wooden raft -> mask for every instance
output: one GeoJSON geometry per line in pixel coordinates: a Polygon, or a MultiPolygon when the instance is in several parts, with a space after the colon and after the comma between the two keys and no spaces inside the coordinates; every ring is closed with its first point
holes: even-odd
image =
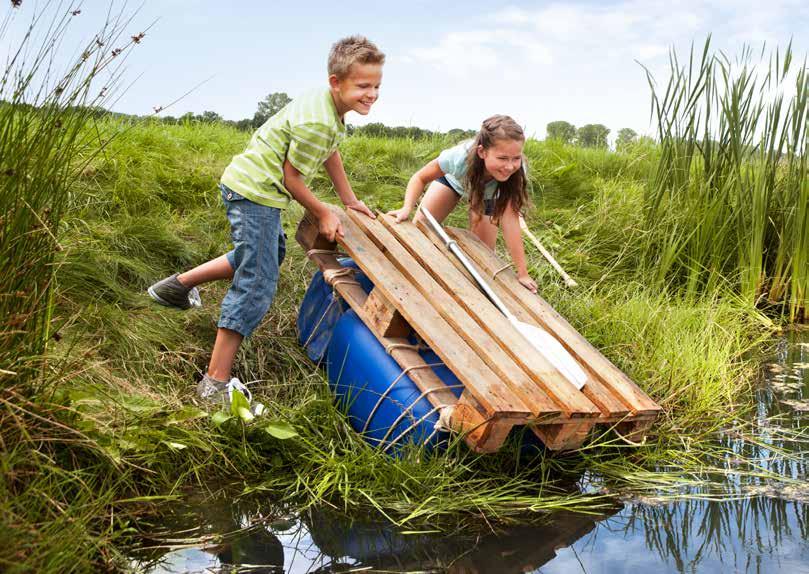
{"type": "Polygon", "coordinates": [[[483,294],[462,266],[431,231],[408,222],[397,224],[389,216],[380,214],[376,220],[350,210],[332,209],[342,222],[344,236],[337,241],[375,286],[369,295],[355,282],[333,273],[341,269],[336,253],[337,246],[319,235],[315,217],[306,213],[295,236],[338,293],[358,315],[435,408],[451,408],[450,427],[463,434],[468,445],[477,452],[494,452],[500,447],[514,425],[528,425],[550,450],[565,450],[578,448],[596,424],[606,424],[630,442],[641,441],[662,409],[540,297],[523,288],[512,270],[468,230],[446,228],[518,320],[541,327],[556,337],[583,367],[589,378],[580,392],[527,342],[483,294]],[[460,399],[436,376],[406,338],[413,330],[424,340],[465,386],[460,399]]]}

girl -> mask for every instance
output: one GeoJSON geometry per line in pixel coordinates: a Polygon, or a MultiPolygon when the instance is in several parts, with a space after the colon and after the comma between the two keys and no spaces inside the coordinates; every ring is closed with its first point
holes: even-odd
{"type": "MultiPolygon", "coordinates": [[[[535,294],[538,286],[528,274],[519,220],[520,211],[527,203],[526,182],[527,176],[522,154],[525,138],[522,128],[509,116],[495,115],[485,120],[475,138],[445,150],[411,177],[407,186],[403,208],[389,212],[399,222],[407,220],[425,187],[429,185],[422,203],[441,223],[464,196],[468,194],[470,230],[494,251],[499,224],[502,228],[505,242],[517,271],[519,283],[535,294]]],[[[417,213],[413,221],[422,220],[422,213],[417,213]]]]}

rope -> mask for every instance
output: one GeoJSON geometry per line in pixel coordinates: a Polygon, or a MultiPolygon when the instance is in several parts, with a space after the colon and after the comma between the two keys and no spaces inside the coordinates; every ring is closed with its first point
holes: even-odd
{"type": "Polygon", "coordinates": [[[499,269],[493,273],[493,280],[495,280],[496,279],[498,274],[503,271],[511,267],[511,263],[507,263],[499,269]]]}
{"type": "MultiPolygon", "coordinates": [[[[440,430],[451,430],[442,424],[441,417],[446,410],[450,408],[454,408],[454,405],[439,404],[430,409],[427,413],[417,420],[384,447],[382,452],[385,452],[416,427],[437,411],[441,412],[439,420],[434,426],[433,430],[424,441],[426,443],[440,430]]],[[[390,427],[385,436],[380,440],[383,444],[388,438],[393,430],[405,415],[411,409],[423,398],[431,393],[442,389],[436,388],[424,392],[414,401],[411,404],[390,427]]],[[[448,388],[463,387],[463,385],[454,385],[448,388]]]]}
{"type": "Polygon", "coordinates": [[[338,300],[337,296],[332,295],[332,299],[321,316],[304,344],[302,345],[305,350],[316,334],[318,329],[328,313],[332,307],[338,300]]]}
{"type": "MultiPolygon", "coordinates": [[[[382,441],[385,442],[388,438],[393,430],[418,402],[430,394],[444,389],[445,387],[442,386],[424,391],[413,401],[410,404],[390,426],[382,441]]],[[[444,404],[440,404],[433,407],[427,414],[417,421],[416,421],[407,429],[397,437],[396,441],[403,435],[410,431],[427,417],[437,411],[455,405],[444,404]]]]}
{"type": "Polygon", "coordinates": [[[382,403],[392,389],[399,381],[404,376],[408,373],[413,370],[424,368],[431,368],[435,366],[443,366],[443,362],[426,364],[416,365],[412,365],[406,368],[394,379],[380,396],[377,402],[367,417],[365,425],[363,426],[362,433],[366,432],[371,420],[382,403]]]}
{"type": "Polygon", "coordinates": [[[386,353],[390,355],[393,350],[401,348],[410,350],[417,351],[421,350],[423,348],[420,344],[398,343],[390,343],[385,345],[385,349],[386,353]]]}
{"type": "Polygon", "coordinates": [[[337,250],[319,249],[311,249],[306,252],[307,259],[310,258],[314,255],[333,255],[336,257],[347,257],[347,255],[337,250]]]}

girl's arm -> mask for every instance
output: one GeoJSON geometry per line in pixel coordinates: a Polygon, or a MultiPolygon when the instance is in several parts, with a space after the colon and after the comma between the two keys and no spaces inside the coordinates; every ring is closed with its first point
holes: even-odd
{"type": "Polygon", "coordinates": [[[360,200],[356,196],[353,191],[347,178],[339,151],[335,151],[323,164],[326,171],[333,183],[336,192],[345,206],[373,218],[375,217],[368,207],[360,200]]]}
{"type": "Polygon", "coordinates": [[[424,166],[411,177],[407,185],[403,206],[399,209],[388,212],[389,215],[394,216],[397,223],[407,220],[412,210],[423,193],[426,186],[431,182],[441,177],[445,174],[438,164],[438,160],[434,159],[424,166]]]}
{"type": "Polygon", "coordinates": [[[502,216],[500,222],[503,234],[503,237],[512,260],[516,268],[519,282],[527,289],[533,293],[537,293],[537,285],[533,279],[528,275],[524,248],[519,221],[519,213],[509,204],[502,216]]]}

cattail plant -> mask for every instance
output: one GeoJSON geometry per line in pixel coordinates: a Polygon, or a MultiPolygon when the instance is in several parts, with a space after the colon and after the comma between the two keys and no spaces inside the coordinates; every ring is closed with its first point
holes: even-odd
{"type": "Polygon", "coordinates": [[[649,71],[647,75],[652,91],[652,114],[657,124],[662,156],[645,196],[645,243],[643,247],[645,265],[659,286],[668,285],[696,294],[721,284],[731,285],[750,303],[768,302],[785,305],[792,320],[806,313],[809,228],[807,224],[807,92],[809,88],[805,59],[798,67],[794,63],[792,46],[766,54],[763,49],[757,57],[748,47],[735,59],[711,51],[709,37],[700,55],[692,47],[687,64],[682,65],[673,50],[670,55],[671,76],[663,91],[658,89],[649,71]]]}

